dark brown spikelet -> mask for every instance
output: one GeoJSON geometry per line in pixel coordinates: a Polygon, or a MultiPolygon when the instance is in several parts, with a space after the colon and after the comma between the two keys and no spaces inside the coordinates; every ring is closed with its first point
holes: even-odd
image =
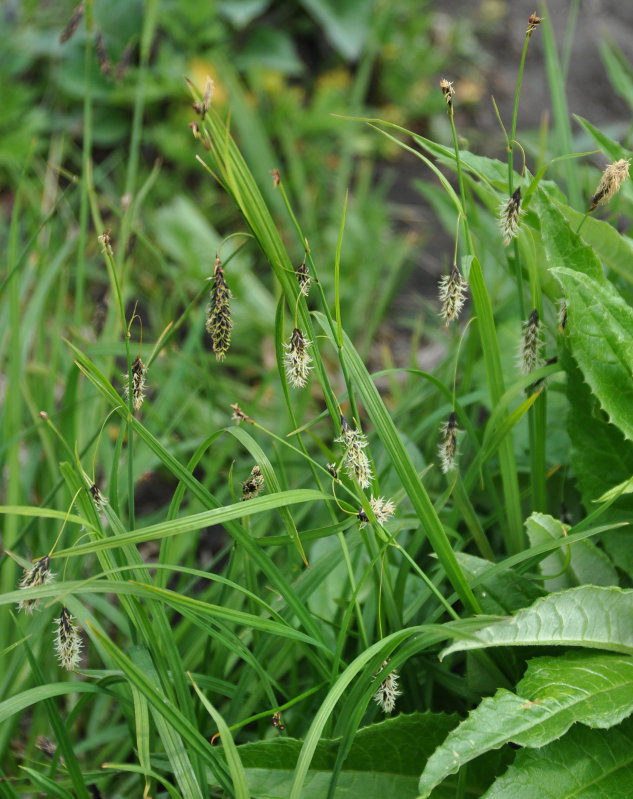
{"type": "Polygon", "coordinates": [[[117,64],[115,72],[115,81],[120,82],[123,78],[131,62],[135,47],[134,42],[129,42],[124,49],[117,64]]]}
{"type": "Polygon", "coordinates": [[[95,39],[95,48],[101,72],[107,77],[109,77],[111,73],[111,65],[108,56],[103,36],[101,32],[97,32],[95,39]]]}
{"type": "Polygon", "coordinates": [[[37,748],[41,751],[47,756],[51,758],[56,754],[57,747],[52,741],[43,735],[39,735],[36,740],[35,744],[37,748]]]}
{"type": "Polygon", "coordinates": [[[303,295],[307,297],[308,296],[311,282],[311,278],[307,268],[305,260],[296,268],[295,271],[300,290],[303,295]]]}
{"type": "Polygon", "coordinates": [[[213,285],[210,294],[210,302],[207,308],[206,329],[211,336],[213,349],[217,360],[222,361],[225,357],[230,345],[232,322],[230,310],[230,303],[231,293],[227,285],[220,259],[216,256],[214,271],[213,285]]]}
{"type": "Polygon", "coordinates": [[[528,22],[528,28],[526,34],[529,38],[538,25],[542,22],[543,18],[538,16],[534,11],[530,16],[528,22]]]}
{"type": "MultiPolygon", "coordinates": [[[[50,557],[47,555],[35,562],[33,566],[25,571],[19,585],[19,589],[27,589],[33,587],[38,587],[46,584],[51,581],[54,577],[50,570],[50,557]]],[[[39,600],[25,599],[18,602],[18,610],[24,610],[27,614],[32,614],[33,610],[37,607],[39,600]]]]}
{"type": "MultiPolygon", "coordinates": [[[[131,366],[132,382],[132,389],[133,407],[134,411],[138,411],[142,405],[145,397],[146,377],[147,370],[139,355],[131,366]]],[[[125,384],[124,387],[126,398],[129,398],[129,383],[128,376],[124,375],[125,384]]]]}
{"type": "Polygon", "coordinates": [[[245,501],[257,497],[260,492],[264,487],[264,478],[261,469],[257,464],[252,469],[249,477],[246,481],[242,483],[242,491],[243,495],[242,500],[245,501]]]}
{"type": "Polygon", "coordinates": [[[68,23],[60,35],[59,41],[62,44],[69,40],[75,33],[85,13],[85,4],[82,2],[76,6],[68,23]]]}
{"type": "Polygon", "coordinates": [[[236,424],[239,425],[243,421],[254,425],[254,420],[241,410],[241,409],[237,403],[231,405],[233,413],[231,418],[236,421],[236,424]]]}

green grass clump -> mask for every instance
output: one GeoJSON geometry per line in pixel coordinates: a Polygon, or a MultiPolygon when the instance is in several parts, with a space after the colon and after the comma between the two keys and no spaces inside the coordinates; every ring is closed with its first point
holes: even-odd
{"type": "MultiPolygon", "coordinates": [[[[501,120],[508,161],[479,156],[459,146],[459,81],[439,80],[429,108],[446,115],[446,144],[421,136],[383,105],[384,117],[370,109],[370,75],[379,63],[384,86],[399,86],[383,47],[404,37],[391,11],[361,3],[355,23],[325,3],[306,3],[340,60],[334,76],[327,63],[308,100],[293,83],[303,64],[288,38],[263,18],[235,43],[235,69],[221,46],[242,17],[226,7],[202,35],[194,8],[148,1],[142,13],[86,3],[63,36],[68,55],[57,57],[59,92],[81,102],[74,131],[54,127],[28,147],[5,136],[0,164],[15,188],[5,234],[6,270],[0,286],[0,356],[4,378],[1,460],[5,480],[0,563],[0,795],[11,797],[309,797],[534,796],[545,784],[555,796],[624,796],[630,782],[633,680],[631,506],[633,337],[628,150],[582,118],[578,125],[614,165],[603,172],[581,163],[564,103],[558,56],[546,14],[528,20],[512,118],[501,120]],[[436,302],[407,341],[411,362],[397,366],[387,348],[375,357],[394,298],[403,288],[411,240],[390,230],[386,187],[374,183],[375,160],[402,149],[418,158],[430,179],[416,184],[453,240],[436,302]],[[516,132],[520,90],[533,36],[543,36],[555,117],[554,133],[532,149],[516,132]],[[191,71],[192,109],[165,66],[174,52],[191,71]],[[421,329],[443,354],[432,372],[418,368],[421,329]],[[130,41],[134,49],[128,78],[119,66],[130,41]]],[[[412,98],[402,88],[401,108],[415,118],[412,98]]],[[[20,75],[15,47],[9,60],[20,75]]]]}

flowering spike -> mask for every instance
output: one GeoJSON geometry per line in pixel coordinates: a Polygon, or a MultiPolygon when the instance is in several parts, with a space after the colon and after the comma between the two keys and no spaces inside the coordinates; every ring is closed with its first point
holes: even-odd
{"type": "Polygon", "coordinates": [[[295,271],[301,294],[307,297],[309,293],[311,282],[311,278],[309,274],[308,269],[304,260],[296,269],[295,271]]]}
{"type": "Polygon", "coordinates": [[[264,487],[264,478],[259,465],[255,465],[252,469],[249,477],[242,485],[243,501],[251,499],[257,496],[264,487]]]}
{"type": "Polygon", "coordinates": [[[80,2],[75,8],[69,21],[60,35],[59,41],[62,44],[69,40],[75,33],[85,13],[85,2],[80,2]]]}
{"type": "Polygon", "coordinates": [[[629,175],[629,161],[625,159],[621,159],[606,166],[602,175],[598,186],[594,194],[591,199],[591,205],[588,212],[592,211],[599,205],[606,204],[619,190],[623,182],[629,175]]]}
{"type": "Polygon", "coordinates": [[[543,18],[538,16],[534,11],[530,16],[528,22],[528,28],[526,32],[527,37],[530,38],[532,34],[536,28],[543,20],[543,18]]]}
{"type": "Polygon", "coordinates": [[[243,412],[237,403],[230,405],[233,411],[232,418],[236,423],[238,425],[243,421],[254,425],[253,419],[243,412]]]}
{"type": "Polygon", "coordinates": [[[72,671],[79,665],[79,658],[82,644],[78,629],[72,617],[66,607],[63,607],[60,616],[54,622],[56,626],[55,647],[60,665],[67,670],[72,671]]]}
{"type": "Polygon", "coordinates": [[[444,78],[442,78],[440,82],[440,87],[444,95],[445,100],[450,110],[452,107],[452,99],[455,94],[455,90],[453,86],[453,83],[444,78]]]}
{"type": "Polygon", "coordinates": [[[440,430],[442,437],[438,445],[438,455],[442,472],[446,474],[456,468],[456,459],[458,454],[457,441],[457,433],[459,432],[456,420],[456,415],[453,411],[449,417],[448,421],[441,425],[440,430]]]}
{"type": "Polygon", "coordinates": [[[541,354],[542,337],[541,334],[541,324],[538,312],[535,308],[531,313],[528,321],[523,324],[523,331],[518,359],[521,373],[526,375],[543,365],[543,360],[541,354]]]}
{"type": "Polygon", "coordinates": [[[458,319],[464,304],[468,285],[461,275],[456,265],[453,265],[450,275],[444,275],[441,279],[439,285],[439,298],[442,304],[440,315],[445,322],[447,326],[454,320],[458,319]]]}
{"type": "Polygon", "coordinates": [[[344,462],[345,468],[348,475],[351,479],[356,479],[362,488],[367,488],[370,484],[372,477],[371,465],[368,458],[364,451],[368,443],[366,437],[359,431],[351,427],[343,415],[341,418],[341,436],[335,439],[336,442],[342,443],[345,449],[344,462]]]}
{"type": "Polygon", "coordinates": [[[304,338],[302,333],[297,327],[292,331],[290,342],[284,345],[285,352],[283,362],[285,367],[287,380],[294,387],[299,388],[303,388],[307,383],[309,372],[311,368],[310,364],[312,360],[311,356],[308,354],[307,349],[311,344],[310,340],[304,338]]]}
{"type": "Polygon", "coordinates": [[[104,76],[109,77],[111,73],[111,64],[108,56],[104,38],[100,31],[96,33],[95,42],[95,48],[101,72],[104,76]]]}
{"type": "Polygon", "coordinates": [[[511,240],[519,235],[521,216],[525,213],[521,206],[522,204],[521,191],[519,186],[508,200],[501,204],[500,211],[499,222],[503,236],[503,242],[505,246],[509,245],[511,240]]]}
{"type": "MultiPolygon", "coordinates": [[[[376,520],[380,524],[384,524],[395,512],[395,503],[390,499],[387,500],[382,497],[376,497],[372,496],[370,499],[370,504],[376,520]]],[[[358,512],[357,517],[361,523],[360,530],[370,521],[362,508],[358,512]]]]}
{"type": "MultiPolygon", "coordinates": [[[[146,381],[146,374],[147,370],[140,357],[140,355],[133,361],[131,369],[132,379],[132,389],[133,407],[134,411],[138,411],[142,405],[145,397],[146,381]]],[[[123,374],[124,384],[125,399],[129,399],[129,379],[127,374],[123,374]]]]}
{"type": "MultiPolygon", "coordinates": [[[[373,700],[379,705],[385,714],[391,714],[395,707],[396,698],[402,694],[398,686],[398,681],[399,677],[397,671],[393,669],[381,683],[378,689],[373,696],[373,700]]],[[[389,661],[389,658],[382,663],[379,671],[382,671],[389,661]]]]}
{"type": "Polygon", "coordinates": [[[94,482],[90,487],[89,491],[93,499],[95,506],[101,512],[108,503],[108,499],[101,492],[94,482]]]}
{"type": "Polygon", "coordinates": [[[215,256],[213,285],[210,294],[210,302],[207,308],[206,329],[211,335],[213,349],[216,355],[216,359],[221,362],[225,357],[230,345],[232,323],[229,301],[232,295],[227,285],[220,259],[215,256]]]}
{"type": "MultiPolygon", "coordinates": [[[[53,580],[55,575],[50,570],[50,557],[46,555],[34,563],[30,569],[25,569],[23,576],[19,584],[19,589],[26,589],[41,586],[46,584],[53,580]]],[[[39,600],[25,599],[18,602],[18,611],[22,610],[31,615],[39,603],[39,600]]]]}

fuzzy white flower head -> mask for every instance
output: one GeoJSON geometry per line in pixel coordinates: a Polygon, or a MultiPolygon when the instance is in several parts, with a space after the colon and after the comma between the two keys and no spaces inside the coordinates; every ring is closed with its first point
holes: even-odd
{"type": "Polygon", "coordinates": [[[530,315],[528,321],[523,324],[523,329],[518,358],[519,367],[522,374],[526,375],[539,368],[543,365],[543,359],[541,354],[542,342],[542,328],[538,312],[535,308],[530,315]]]}
{"type": "Polygon", "coordinates": [[[521,189],[517,188],[513,195],[501,204],[499,214],[499,222],[503,237],[503,242],[505,246],[509,245],[511,240],[519,235],[521,217],[525,212],[522,208],[521,189]]]}
{"type": "Polygon", "coordinates": [[[288,382],[294,387],[299,388],[303,388],[307,384],[309,373],[312,367],[310,365],[312,359],[306,349],[311,345],[311,340],[305,339],[301,331],[296,327],[293,332],[289,343],[284,344],[285,353],[283,360],[284,365],[288,382]]]}
{"type": "Polygon", "coordinates": [[[79,661],[82,644],[78,629],[72,617],[66,608],[64,607],[59,617],[54,622],[56,626],[55,645],[56,652],[61,666],[67,670],[71,671],[77,668],[79,661]]]}
{"type": "MultiPolygon", "coordinates": [[[[396,698],[402,694],[398,686],[398,676],[397,671],[393,670],[387,676],[381,683],[378,689],[373,695],[373,699],[381,708],[385,714],[391,714],[395,707],[396,698]]],[[[387,665],[388,660],[381,665],[381,670],[387,665]]]]}
{"type": "MultiPolygon", "coordinates": [[[[391,499],[385,499],[382,497],[377,497],[372,496],[370,499],[370,505],[379,524],[384,524],[395,513],[396,507],[394,503],[391,499]]],[[[361,509],[358,514],[358,517],[361,523],[359,528],[362,529],[368,523],[368,519],[366,515],[361,509]]]]}
{"type": "Polygon", "coordinates": [[[441,438],[438,444],[438,455],[442,472],[446,474],[456,468],[456,460],[458,455],[457,438],[458,431],[456,416],[454,412],[452,412],[447,422],[445,422],[440,426],[441,438]]]}
{"type": "Polygon", "coordinates": [[[461,275],[455,264],[452,268],[450,275],[444,275],[441,279],[439,285],[439,298],[442,304],[440,315],[445,322],[447,326],[454,320],[458,318],[465,302],[467,289],[468,285],[461,275]]]}
{"type": "Polygon", "coordinates": [[[361,432],[351,427],[345,418],[341,415],[341,436],[335,439],[336,442],[342,443],[345,448],[344,461],[345,468],[348,475],[351,479],[356,479],[362,488],[367,488],[370,484],[372,477],[372,472],[370,462],[363,449],[367,446],[367,439],[361,432]]]}
{"type": "MultiPolygon", "coordinates": [[[[25,570],[22,578],[19,584],[19,589],[26,589],[44,585],[52,581],[55,576],[50,570],[50,557],[47,555],[35,562],[31,568],[25,570]]],[[[39,603],[39,600],[25,599],[18,602],[18,611],[24,610],[27,614],[32,614],[39,603]]]]}

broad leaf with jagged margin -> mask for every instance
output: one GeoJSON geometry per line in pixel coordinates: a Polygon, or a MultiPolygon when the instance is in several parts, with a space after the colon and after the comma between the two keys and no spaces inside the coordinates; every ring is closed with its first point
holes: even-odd
{"type": "Polygon", "coordinates": [[[616,725],[633,711],[633,657],[600,653],[571,652],[559,657],[545,657],[532,660],[524,677],[518,685],[516,694],[502,688],[492,697],[485,698],[447,738],[429,759],[420,779],[419,791],[424,798],[445,778],[476,757],[509,742],[525,747],[541,747],[563,735],[576,721],[591,727],[604,729],[616,725]]]}
{"type": "Polygon", "coordinates": [[[601,587],[586,585],[549,595],[536,601],[531,607],[521,610],[512,618],[486,625],[467,639],[457,641],[443,651],[442,657],[456,651],[478,649],[493,646],[581,646],[633,655],[633,589],[626,590],[615,587],[601,587]]]}
{"type": "Polygon", "coordinates": [[[563,738],[540,749],[529,749],[518,752],[514,763],[503,776],[497,779],[482,799],[624,799],[632,795],[633,777],[633,722],[627,721],[621,725],[605,732],[575,726],[563,738]]]}
{"type": "MultiPolygon", "coordinates": [[[[357,733],[338,780],[333,799],[366,799],[372,795],[383,799],[412,799],[416,796],[421,761],[426,761],[436,747],[457,723],[457,715],[415,713],[410,715],[400,715],[361,729],[357,733]]],[[[257,799],[285,799],[289,796],[296,763],[303,741],[292,738],[281,737],[238,746],[238,752],[246,771],[250,794],[257,799]]],[[[340,740],[322,740],[318,745],[301,793],[302,799],[324,799],[327,794],[340,740]]],[[[479,794],[491,784],[495,774],[499,774],[512,758],[512,752],[491,752],[489,757],[481,759],[469,772],[469,783],[479,794]]],[[[433,799],[454,799],[456,786],[454,780],[433,792],[433,799]]]]}
{"type": "MultiPolygon", "coordinates": [[[[555,575],[550,579],[546,579],[545,584],[548,591],[555,591],[583,584],[604,585],[618,585],[617,572],[605,554],[589,540],[582,540],[555,550],[538,564],[542,576],[555,575]]],[[[534,547],[563,538],[565,534],[565,528],[562,522],[546,514],[535,512],[526,521],[526,529],[530,543],[534,547]]]]}
{"type": "Polygon", "coordinates": [[[633,440],[633,415],[631,411],[633,400],[633,310],[608,282],[595,280],[582,273],[566,268],[558,268],[553,271],[563,287],[567,302],[568,314],[567,332],[571,343],[572,353],[593,393],[597,398],[613,424],[617,426],[628,439],[633,440]]]}
{"type": "MultiPolygon", "coordinates": [[[[568,402],[567,431],[572,443],[570,462],[587,514],[596,508],[595,502],[608,491],[630,479],[633,474],[633,443],[625,439],[618,428],[608,422],[604,413],[583,379],[582,374],[566,349],[562,349],[560,360],[567,374],[567,396],[568,402]]],[[[633,529],[625,528],[600,534],[601,542],[617,567],[633,578],[633,529]]],[[[614,521],[633,521],[633,496],[625,492],[601,517],[602,524],[614,521]]]]}

